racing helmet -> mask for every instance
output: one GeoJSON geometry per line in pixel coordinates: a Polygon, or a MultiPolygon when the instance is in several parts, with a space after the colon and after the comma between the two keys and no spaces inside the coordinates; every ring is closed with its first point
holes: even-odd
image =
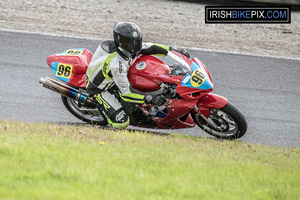
{"type": "Polygon", "coordinates": [[[134,58],[141,49],[142,47],[142,33],[139,27],[135,24],[131,22],[119,22],[114,25],[113,32],[113,34],[114,40],[120,51],[126,56],[130,58],[134,58]]]}

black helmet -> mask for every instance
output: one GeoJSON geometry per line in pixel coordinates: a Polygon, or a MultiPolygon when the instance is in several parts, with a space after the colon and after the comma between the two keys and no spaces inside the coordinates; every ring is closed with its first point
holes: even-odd
{"type": "Polygon", "coordinates": [[[124,55],[128,57],[135,57],[142,47],[142,34],[140,29],[136,24],[129,22],[119,22],[114,25],[114,40],[116,44],[124,55]]]}

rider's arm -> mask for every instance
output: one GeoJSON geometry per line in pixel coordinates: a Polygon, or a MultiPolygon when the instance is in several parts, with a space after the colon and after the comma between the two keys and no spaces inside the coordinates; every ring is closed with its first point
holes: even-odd
{"type": "Polygon", "coordinates": [[[126,64],[119,60],[116,60],[110,64],[111,74],[112,72],[113,79],[120,91],[120,96],[124,101],[132,103],[144,103],[144,98],[145,96],[143,94],[139,94],[131,89],[129,81],[127,77],[127,71],[126,64]]]}
{"type": "Polygon", "coordinates": [[[164,45],[160,44],[144,43],[143,42],[143,47],[141,51],[140,50],[140,54],[147,55],[159,54],[160,55],[167,55],[168,51],[175,51],[180,53],[184,55],[189,58],[190,58],[190,56],[188,52],[185,49],[181,48],[176,48],[172,46],[168,47],[164,45]]]}
{"type": "Polygon", "coordinates": [[[163,45],[147,43],[143,43],[143,47],[139,53],[139,54],[146,55],[157,55],[166,56],[168,54],[169,48],[163,45]]]}
{"type": "Polygon", "coordinates": [[[122,99],[126,102],[135,103],[144,103],[157,105],[161,105],[165,103],[166,102],[166,98],[162,95],[151,95],[142,93],[132,88],[127,77],[127,69],[124,62],[123,64],[120,60],[116,62],[110,64],[112,64],[111,71],[115,82],[120,91],[119,94],[122,99]]]}
{"type": "Polygon", "coordinates": [[[169,66],[173,66],[176,64],[180,64],[184,61],[181,58],[169,50],[173,50],[176,48],[170,47],[170,48],[166,46],[159,44],[144,43],[143,46],[142,50],[138,53],[140,54],[147,55],[160,56],[160,59],[169,66]]]}

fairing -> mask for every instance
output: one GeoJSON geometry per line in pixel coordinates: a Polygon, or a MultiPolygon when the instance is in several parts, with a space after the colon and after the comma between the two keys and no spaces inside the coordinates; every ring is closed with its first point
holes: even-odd
{"type": "Polygon", "coordinates": [[[86,87],[86,72],[88,65],[91,60],[93,55],[89,50],[85,49],[70,49],[58,54],[56,54],[50,55],[47,59],[47,63],[51,68],[55,77],[69,84],[70,85],[77,87],[84,88],[86,87]]]}
{"type": "MultiPolygon", "coordinates": [[[[141,91],[148,92],[158,90],[161,82],[176,84],[176,92],[184,99],[173,99],[168,104],[167,114],[163,117],[155,117],[153,118],[156,124],[157,128],[165,129],[170,128],[189,128],[195,126],[190,114],[192,112],[197,112],[194,107],[198,107],[198,111],[204,112],[205,116],[209,116],[209,110],[215,107],[225,106],[228,101],[224,98],[208,94],[213,90],[213,82],[210,74],[203,63],[200,60],[196,59],[191,60],[180,54],[176,53],[177,55],[181,56],[190,69],[186,70],[186,65],[179,65],[176,67],[182,67],[184,72],[190,72],[181,76],[179,72],[178,74],[172,72],[173,68],[166,65],[159,60],[152,56],[142,56],[132,65],[128,73],[128,77],[130,82],[133,87],[141,91]]],[[[141,107],[147,110],[148,106],[141,105],[141,107]]]]}

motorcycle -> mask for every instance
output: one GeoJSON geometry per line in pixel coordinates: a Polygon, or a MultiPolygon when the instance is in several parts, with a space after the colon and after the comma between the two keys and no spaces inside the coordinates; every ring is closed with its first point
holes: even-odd
{"type": "MultiPolygon", "coordinates": [[[[195,58],[191,59],[177,52],[171,51],[181,58],[181,62],[173,66],[168,66],[154,56],[148,55],[142,55],[138,57],[130,67],[128,73],[128,78],[131,85],[134,89],[153,95],[163,95],[169,100],[163,106],[155,106],[147,104],[139,104],[134,111],[133,115],[135,123],[130,125],[141,127],[163,129],[173,129],[192,128],[197,124],[200,128],[209,134],[218,138],[227,139],[236,139],[241,137],[246,133],[247,125],[245,118],[238,109],[234,106],[224,97],[211,93],[213,89],[213,81],[211,75],[205,66],[199,59],[195,58]]],[[[64,105],[73,115],[83,121],[91,124],[102,125],[108,124],[106,119],[102,113],[97,109],[97,104],[92,97],[90,97],[86,89],[86,72],[93,55],[88,49],[69,49],[61,53],[51,55],[47,58],[47,62],[57,80],[49,78],[40,78],[40,83],[45,87],[61,94],[61,98],[64,105]]]]}

